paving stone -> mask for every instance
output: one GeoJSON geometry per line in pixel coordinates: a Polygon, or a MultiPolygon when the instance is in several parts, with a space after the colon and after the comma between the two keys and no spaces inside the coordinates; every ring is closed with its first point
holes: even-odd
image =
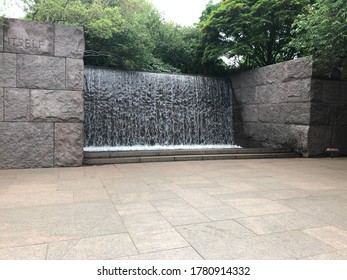
{"type": "Polygon", "coordinates": [[[54,141],[55,145],[54,156],[54,166],[81,166],[83,158],[83,123],[55,123],[55,137],[54,141]]]}
{"type": "Polygon", "coordinates": [[[135,247],[129,235],[124,233],[124,234],[107,235],[81,239],[77,240],[49,243],[48,248],[47,255],[47,259],[54,260],[100,260],[113,259],[125,256],[136,254],[138,252],[135,247]]]}
{"type": "Polygon", "coordinates": [[[143,192],[123,193],[111,195],[111,198],[114,203],[124,203],[141,202],[162,200],[169,199],[179,198],[173,191],[169,190],[164,190],[166,191],[143,192]]]}
{"type": "Polygon", "coordinates": [[[55,56],[63,57],[78,58],[83,58],[85,46],[84,39],[84,33],[83,28],[79,27],[75,27],[58,24],[55,24],[55,56]]]}
{"type": "Polygon", "coordinates": [[[294,210],[280,203],[266,199],[258,198],[254,198],[256,199],[240,199],[230,200],[226,201],[226,203],[244,213],[249,216],[256,216],[270,214],[283,213],[290,212],[294,212],[294,210]]]}
{"type": "Polygon", "coordinates": [[[263,215],[265,216],[251,217],[236,219],[237,223],[238,222],[255,233],[259,235],[265,234],[269,234],[279,232],[291,230],[291,227],[286,223],[281,220],[281,216],[277,215],[263,215]]]}
{"type": "Polygon", "coordinates": [[[102,180],[105,187],[109,194],[113,195],[128,194],[132,193],[143,192],[152,191],[153,189],[147,184],[141,180],[133,179],[128,179],[120,178],[118,179],[108,179],[102,180]]]}
{"type": "Polygon", "coordinates": [[[29,88],[34,89],[51,89],[49,90],[58,89],[64,90],[65,88],[66,81],[65,76],[65,59],[63,58],[51,57],[47,56],[29,55],[17,54],[17,63],[13,65],[17,65],[17,87],[29,88]]]}
{"type": "Polygon", "coordinates": [[[7,25],[4,29],[4,52],[19,53],[29,54],[44,55],[53,55],[53,48],[54,50],[53,41],[54,37],[53,24],[47,23],[48,22],[42,23],[33,21],[10,19],[6,19],[6,25],[7,25]]]}
{"type": "Polygon", "coordinates": [[[213,221],[224,220],[228,220],[237,218],[246,217],[246,215],[238,210],[229,206],[225,206],[223,205],[221,206],[216,206],[199,208],[197,209],[201,212],[206,216],[213,221]]]}
{"type": "Polygon", "coordinates": [[[184,189],[180,190],[176,189],[178,190],[174,190],[175,193],[190,204],[195,207],[206,207],[213,206],[222,205],[222,202],[198,189],[184,189]]]}
{"type": "Polygon", "coordinates": [[[292,257],[263,239],[254,235],[253,233],[234,221],[224,221],[222,222],[214,222],[196,225],[182,226],[177,227],[177,229],[181,234],[203,258],[212,260],[215,259],[289,259],[292,257]]]}
{"type": "Polygon", "coordinates": [[[178,225],[191,224],[205,222],[209,221],[209,219],[198,211],[185,201],[181,199],[170,199],[172,200],[153,201],[152,203],[157,210],[173,225],[178,225]]]}
{"type": "Polygon", "coordinates": [[[16,65],[16,56],[15,54],[5,53],[0,53],[0,87],[16,87],[17,83],[16,82],[16,72],[17,74],[16,65]]]}
{"type": "Polygon", "coordinates": [[[106,200],[110,200],[110,198],[108,194],[105,189],[101,188],[86,188],[88,189],[82,188],[84,189],[77,189],[73,190],[73,198],[74,202],[82,202],[93,201],[106,200]]]}
{"type": "Polygon", "coordinates": [[[273,200],[278,200],[289,199],[293,198],[304,197],[308,196],[308,194],[300,190],[288,189],[290,190],[277,190],[271,191],[259,192],[260,195],[266,198],[273,200]]]}
{"type": "Polygon", "coordinates": [[[316,255],[324,253],[328,253],[334,251],[334,248],[302,232],[298,231],[291,231],[287,232],[276,233],[269,235],[264,235],[263,238],[265,239],[287,253],[296,258],[303,258],[309,256],[316,255]]]}
{"type": "Polygon", "coordinates": [[[227,239],[234,238],[239,238],[239,239],[255,237],[255,234],[249,230],[238,223],[232,220],[226,221],[220,221],[203,223],[192,225],[184,225],[175,227],[188,242],[192,240],[196,241],[200,240],[201,243],[205,245],[209,242],[213,243],[214,242],[218,243],[222,242],[227,239]]]}
{"type": "Polygon", "coordinates": [[[305,259],[312,260],[347,260],[347,250],[340,250],[342,251],[337,251],[329,253],[321,254],[309,257],[308,257],[305,259]]]}
{"type": "Polygon", "coordinates": [[[103,187],[101,180],[97,179],[77,179],[73,180],[59,180],[57,190],[67,190],[86,189],[97,188],[102,189],[103,187]]]}
{"type": "Polygon", "coordinates": [[[194,249],[190,247],[175,249],[160,251],[151,253],[141,254],[123,258],[121,259],[125,260],[202,260],[202,258],[194,249]]]}
{"type": "Polygon", "coordinates": [[[29,207],[36,206],[45,205],[58,204],[73,203],[73,196],[72,192],[57,192],[53,191],[49,192],[36,192],[10,193],[11,187],[8,193],[0,194],[0,209],[7,208],[29,207]]]}
{"type": "Polygon", "coordinates": [[[122,219],[127,229],[130,233],[137,232],[163,231],[169,231],[173,229],[171,225],[158,213],[144,213],[146,214],[142,214],[132,215],[122,216],[122,219]]]}
{"type": "MultiPolygon", "coordinates": [[[[30,95],[31,111],[31,117],[32,121],[45,122],[62,122],[79,123],[83,121],[83,100],[81,92],[75,91],[67,91],[45,90],[32,90],[30,95]]],[[[65,126],[61,125],[56,127],[57,130],[68,130],[72,125],[66,125],[65,126]]],[[[81,128],[79,127],[78,135],[80,135],[81,128]]]]}
{"type": "Polygon", "coordinates": [[[173,183],[182,185],[191,184],[209,183],[213,183],[211,181],[206,178],[205,178],[201,176],[181,176],[179,177],[169,177],[167,178],[173,182],[173,183]]]}
{"type": "Polygon", "coordinates": [[[116,203],[115,206],[118,212],[121,216],[134,215],[157,212],[157,210],[153,207],[151,203],[147,202],[139,202],[135,203],[126,203],[122,204],[120,203],[116,203]]]}
{"type": "Polygon", "coordinates": [[[190,245],[185,240],[176,230],[172,229],[173,230],[167,230],[163,231],[157,230],[153,231],[131,232],[131,235],[134,242],[140,253],[146,253],[178,248],[186,247],[190,245]]]}
{"type": "Polygon", "coordinates": [[[29,98],[29,89],[9,88],[4,89],[4,121],[30,121],[29,98]]]}
{"type": "Polygon", "coordinates": [[[18,247],[0,249],[0,260],[43,260],[46,258],[47,244],[39,244],[37,245],[18,247]]]}
{"type": "Polygon", "coordinates": [[[72,239],[77,239],[105,235],[109,235],[127,232],[119,216],[116,212],[111,202],[100,201],[98,202],[79,203],[31,207],[8,209],[2,209],[0,212],[0,237],[0,248],[29,245],[41,243],[54,242],[72,239]]]}
{"type": "Polygon", "coordinates": [[[125,176],[113,165],[109,165],[107,166],[83,166],[84,173],[85,177],[92,178],[106,179],[113,178],[121,178],[125,176]]]}
{"type": "Polygon", "coordinates": [[[347,247],[347,231],[346,231],[334,226],[325,226],[327,227],[313,228],[304,230],[303,232],[335,248],[340,250],[342,249],[346,249],[347,247]]]}

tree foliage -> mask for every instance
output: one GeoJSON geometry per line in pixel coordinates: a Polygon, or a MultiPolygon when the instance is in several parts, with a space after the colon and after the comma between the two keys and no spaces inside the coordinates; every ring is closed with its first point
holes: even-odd
{"type": "Polygon", "coordinates": [[[292,25],[297,15],[303,13],[310,0],[223,0],[219,3],[214,5],[211,3],[207,6],[202,16],[199,24],[202,34],[201,47],[203,53],[202,58],[203,63],[211,64],[214,60],[216,62],[222,56],[233,58],[235,62],[234,67],[245,68],[252,68],[271,64],[293,58],[295,54],[295,49],[287,47],[291,39],[291,31],[292,25]]]}
{"type": "Polygon", "coordinates": [[[195,45],[198,37],[196,28],[186,28],[171,23],[164,22],[158,10],[150,3],[144,0],[27,0],[28,5],[28,18],[36,20],[62,23],[72,25],[83,26],[85,30],[86,48],[84,60],[87,65],[114,67],[120,69],[168,72],[196,73],[195,45]]]}
{"type": "Polygon", "coordinates": [[[293,31],[294,37],[291,46],[297,49],[299,55],[313,55],[320,59],[327,61],[331,61],[338,57],[341,58],[347,58],[347,0],[317,0],[315,4],[311,5],[307,15],[300,15],[295,22],[293,31]]]}

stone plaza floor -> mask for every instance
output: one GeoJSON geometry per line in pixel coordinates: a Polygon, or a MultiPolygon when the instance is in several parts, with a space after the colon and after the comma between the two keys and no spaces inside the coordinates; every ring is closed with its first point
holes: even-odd
{"type": "Polygon", "coordinates": [[[296,159],[231,160],[153,163],[113,165],[67,168],[9,170],[0,170],[0,259],[158,259],[162,260],[171,259],[267,259],[347,259],[347,158],[327,159],[296,159]]]}

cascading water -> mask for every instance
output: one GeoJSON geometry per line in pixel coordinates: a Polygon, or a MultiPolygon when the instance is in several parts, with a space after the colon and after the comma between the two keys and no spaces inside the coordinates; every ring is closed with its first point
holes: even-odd
{"type": "Polygon", "coordinates": [[[131,72],[93,68],[85,68],[84,106],[85,110],[85,147],[145,146],[160,145],[164,146],[173,145],[199,145],[232,144],[232,120],[231,89],[228,81],[224,79],[199,76],[163,74],[139,72],[131,72]]]}

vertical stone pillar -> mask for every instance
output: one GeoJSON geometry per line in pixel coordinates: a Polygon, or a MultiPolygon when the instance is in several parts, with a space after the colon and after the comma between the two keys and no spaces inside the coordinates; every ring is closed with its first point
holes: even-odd
{"type": "Polygon", "coordinates": [[[84,33],[82,28],[46,23],[7,19],[5,28],[0,29],[0,168],[25,168],[63,166],[81,166],[83,157],[83,100],[82,96],[83,84],[83,73],[84,33]]]}

